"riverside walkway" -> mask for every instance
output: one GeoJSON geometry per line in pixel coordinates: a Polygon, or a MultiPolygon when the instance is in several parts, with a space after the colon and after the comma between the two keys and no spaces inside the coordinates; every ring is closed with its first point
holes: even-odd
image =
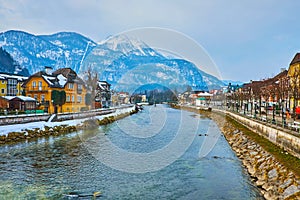
{"type": "Polygon", "coordinates": [[[282,116],[282,114],[279,114],[281,115],[275,113],[273,117],[273,110],[269,110],[266,115],[266,113],[262,114],[258,113],[256,115],[254,109],[252,112],[250,111],[239,110],[238,113],[236,110],[224,108],[224,106],[214,106],[211,108],[230,112],[245,117],[264,124],[271,127],[279,129],[286,132],[300,137],[300,119],[295,119],[291,117],[282,116]]]}

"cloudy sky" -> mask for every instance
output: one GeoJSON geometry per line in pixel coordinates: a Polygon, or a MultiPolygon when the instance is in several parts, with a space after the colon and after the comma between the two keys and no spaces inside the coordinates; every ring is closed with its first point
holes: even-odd
{"type": "Polygon", "coordinates": [[[162,27],[180,32],[191,38],[204,48],[216,64],[223,79],[228,79],[244,81],[257,80],[270,77],[280,72],[280,68],[288,68],[290,61],[300,49],[300,32],[299,13],[300,1],[296,0],[279,1],[271,0],[247,0],[243,1],[237,0],[122,0],[52,0],[48,1],[32,0],[0,0],[0,31],[15,30],[22,30],[34,34],[49,34],[64,31],[71,31],[80,33],[96,41],[103,40],[109,36],[132,29],[144,27],[162,27]]]}

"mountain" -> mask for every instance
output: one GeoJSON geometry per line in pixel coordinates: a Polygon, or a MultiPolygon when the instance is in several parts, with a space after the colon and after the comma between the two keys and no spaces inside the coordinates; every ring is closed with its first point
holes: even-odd
{"type": "Polygon", "coordinates": [[[86,57],[80,71],[82,74],[88,70],[93,70],[99,74],[99,78],[112,84],[112,87],[116,90],[121,90],[133,92],[142,88],[144,89],[146,84],[151,90],[154,85],[160,85],[174,90],[185,91],[189,85],[194,90],[207,90],[224,86],[224,83],[215,77],[206,73],[198,68],[192,63],[186,60],[163,56],[162,54],[136,38],[130,38],[125,35],[117,35],[119,36],[110,37],[106,40],[98,44],[86,57]]]}
{"type": "Polygon", "coordinates": [[[22,75],[27,76],[29,75],[28,70],[26,68],[22,69],[20,65],[15,61],[9,53],[4,50],[5,49],[0,48],[0,66],[1,72],[12,74],[18,74],[18,73],[22,75]]]}
{"type": "MultiPolygon", "coordinates": [[[[20,74],[23,70],[27,69],[30,74],[32,74],[36,72],[44,69],[44,66],[50,66],[56,69],[64,67],[69,67],[76,70],[79,70],[80,65],[85,55],[93,49],[96,45],[96,43],[89,39],[79,34],[70,32],[62,32],[51,35],[41,35],[39,36],[20,31],[11,30],[6,32],[0,33],[0,47],[1,47],[12,56],[12,57],[19,65],[19,70],[17,67],[14,72],[20,74]]],[[[1,71],[5,69],[0,68],[1,71]]]]}
{"type": "Polygon", "coordinates": [[[69,67],[82,76],[90,68],[98,74],[100,80],[107,81],[112,84],[112,88],[116,90],[135,90],[146,85],[150,88],[159,85],[180,91],[185,91],[189,85],[194,90],[206,90],[219,88],[225,84],[215,77],[206,73],[198,68],[191,62],[171,56],[167,56],[152,48],[142,41],[136,38],[130,38],[125,35],[112,36],[97,44],[92,40],[77,33],[71,32],[61,32],[50,35],[35,35],[20,31],[13,30],[0,33],[0,47],[13,58],[8,68],[0,64],[0,71],[27,75],[43,70],[45,66],[51,66],[54,70],[65,67],[69,67]]]}

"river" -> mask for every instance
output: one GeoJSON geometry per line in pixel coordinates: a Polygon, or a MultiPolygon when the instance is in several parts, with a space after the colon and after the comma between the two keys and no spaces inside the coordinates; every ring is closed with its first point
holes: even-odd
{"type": "Polygon", "coordinates": [[[232,150],[224,137],[216,127],[213,131],[215,142],[208,139],[212,137],[208,127],[215,124],[211,120],[190,112],[170,108],[164,105],[145,106],[143,111],[120,120],[111,124],[94,129],[90,129],[57,137],[40,138],[35,141],[21,143],[13,145],[0,145],[0,199],[66,199],[64,195],[70,192],[76,192],[90,194],[96,191],[101,191],[101,199],[235,199],[263,199],[256,188],[251,184],[249,176],[232,150]],[[199,151],[204,145],[214,147],[205,153],[204,157],[200,156],[199,151]]]}

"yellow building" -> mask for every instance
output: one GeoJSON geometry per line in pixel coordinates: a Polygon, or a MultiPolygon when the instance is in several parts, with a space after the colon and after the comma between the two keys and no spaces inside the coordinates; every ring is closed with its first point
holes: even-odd
{"type": "Polygon", "coordinates": [[[0,76],[0,96],[19,96],[23,94],[23,90],[22,86],[24,82],[29,78],[27,77],[18,75],[1,73],[0,76]]]}
{"type": "Polygon", "coordinates": [[[23,85],[25,92],[26,96],[35,98],[38,102],[38,109],[42,109],[46,112],[50,113],[65,112],[79,112],[87,107],[85,103],[86,89],[85,85],[82,79],[77,76],[76,72],[69,68],[62,68],[57,70],[53,72],[51,67],[45,67],[45,70],[36,73],[29,77],[27,81],[23,85]],[[55,90],[60,92],[65,90],[66,98],[66,102],[62,106],[54,105],[53,101],[52,92],[55,90]]]}
{"type": "Polygon", "coordinates": [[[288,72],[288,76],[290,81],[290,95],[289,93],[291,104],[291,108],[293,111],[294,105],[296,106],[300,105],[300,101],[299,97],[300,95],[300,53],[297,53],[294,57],[290,64],[288,72]],[[296,96],[296,103],[294,100],[296,96]]]}

